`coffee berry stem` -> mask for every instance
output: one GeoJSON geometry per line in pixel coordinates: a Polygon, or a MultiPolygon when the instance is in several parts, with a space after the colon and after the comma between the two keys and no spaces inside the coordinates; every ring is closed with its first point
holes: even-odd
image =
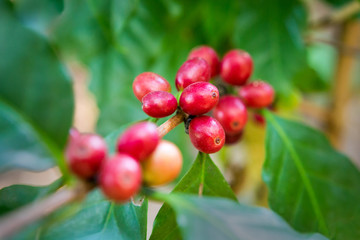
{"type": "MultiPolygon", "coordinates": [[[[65,187],[43,199],[20,208],[0,218],[0,239],[4,239],[17,232],[24,227],[44,217],[45,217],[59,208],[69,203],[81,200],[86,197],[87,193],[91,191],[95,186],[95,185],[86,182],[80,181],[75,187],[65,187]]],[[[176,114],[157,128],[160,138],[164,136],[178,125],[184,121],[186,115],[183,111],[179,109],[176,114]]]]}
{"type": "Polygon", "coordinates": [[[186,114],[180,109],[178,109],[176,115],[175,115],[169,119],[157,128],[158,129],[159,137],[161,138],[163,137],[178,125],[183,122],[186,116],[186,114]]]}

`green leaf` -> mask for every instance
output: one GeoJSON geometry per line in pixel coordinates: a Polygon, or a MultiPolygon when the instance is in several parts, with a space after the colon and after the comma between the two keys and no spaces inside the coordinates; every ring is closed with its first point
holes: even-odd
{"type": "Polygon", "coordinates": [[[69,77],[50,46],[42,37],[21,25],[14,15],[13,8],[10,2],[3,0],[0,3],[0,59],[0,162],[0,172],[15,168],[20,168],[38,171],[46,169],[54,165],[54,158],[63,169],[63,149],[67,140],[68,130],[71,126],[73,110],[73,99],[71,83],[69,77]]]}
{"type": "Polygon", "coordinates": [[[315,71],[316,70],[308,65],[306,65],[306,66],[296,73],[293,80],[295,86],[299,88],[300,91],[305,92],[312,92],[328,90],[330,84],[320,77],[320,75],[315,71]]]}
{"type": "Polygon", "coordinates": [[[47,186],[40,187],[36,187],[25,185],[14,185],[4,188],[0,190],[0,215],[8,213],[18,208],[35,201],[41,199],[49,194],[54,192],[63,185],[63,181],[64,180],[60,179],[47,186]]]}
{"type": "MultiPolygon", "coordinates": [[[[202,195],[209,196],[218,196],[228,198],[236,202],[236,197],[228,184],[217,167],[210,158],[209,155],[200,152],[192,167],[171,192],[178,193],[184,193],[199,194],[199,191],[202,191],[202,195]]],[[[166,204],[161,207],[155,219],[153,230],[150,239],[179,239],[181,235],[177,226],[174,213],[170,207],[166,204]]]]}
{"type": "Polygon", "coordinates": [[[303,232],[318,231],[332,239],[360,239],[359,227],[360,217],[360,172],[347,157],[334,150],[326,138],[319,132],[299,123],[283,119],[266,111],[267,126],[266,149],[266,159],[263,171],[263,178],[269,188],[269,203],[271,208],[283,217],[296,229],[303,232]]]}
{"type": "Polygon", "coordinates": [[[139,207],[130,202],[120,205],[105,200],[99,189],[94,191],[89,193],[85,201],[81,203],[75,203],[60,209],[39,223],[35,224],[12,238],[14,240],[19,239],[61,240],[65,239],[69,240],[86,239],[110,239],[133,240],[146,240],[147,212],[148,203],[146,198],[139,207]]]}
{"type": "Polygon", "coordinates": [[[305,49],[302,37],[302,31],[306,23],[306,18],[305,9],[301,1],[275,0],[276,1],[258,0],[246,0],[241,2],[241,10],[236,24],[235,33],[233,36],[234,44],[238,48],[247,50],[253,58],[254,62],[254,70],[253,79],[262,79],[272,84],[279,95],[286,95],[291,89],[293,76],[305,63],[305,49]]]}
{"type": "Polygon", "coordinates": [[[227,199],[210,197],[199,197],[187,195],[173,194],[167,198],[167,201],[176,212],[176,219],[184,240],[190,240],[194,239],[201,240],[206,240],[210,239],[219,240],[234,240],[239,239],[243,240],[264,239],[275,239],[298,240],[310,239],[314,240],[327,239],[319,234],[301,234],[295,231],[282,219],[277,215],[269,210],[264,208],[246,206],[227,199]]]}
{"type": "Polygon", "coordinates": [[[63,0],[15,0],[14,3],[15,10],[17,15],[24,25],[43,35],[47,36],[51,32],[51,28],[54,24],[54,20],[60,15],[64,8],[64,4],[63,0]]]}

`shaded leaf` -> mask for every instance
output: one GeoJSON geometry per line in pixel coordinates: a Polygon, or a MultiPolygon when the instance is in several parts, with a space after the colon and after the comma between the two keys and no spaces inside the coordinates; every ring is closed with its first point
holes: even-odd
{"type": "Polygon", "coordinates": [[[21,168],[38,171],[46,169],[54,165],[54,159],[63,168],[63,156],[62,151],[67,140],[68,130],[71,126],[73,110],[73,97],[70,79],[48,43],[42,37],[21,25],[19,21],[14,15],[12,3],[2,0],[0,4],[0,57],[0,107],[0,172],[14,168],[21,168]]]}
{"type": "Polygon", "coordinates": [[[239,239],[243,240],[264,239],[285,239],[289,240],[302,239],[323,239],[327,239],[319,234],[301,234],[292,229],[286,222],[277,215],[268,209],[257,207],[251,207],[239,204],[224,198],[204,197],[199,197],[187,195],[173,194],[168,197],[167,201],[176,212],[176,218],[184,240],[189,239],[206,240],[210,239],[219,240],[232,240],[239,239]]]}
{"type": "Polygon", "coordinates": [[[360,239],[360,208],[358,204],[360,200],[360,172],[348,158],[335,150],[321,133],[299,123],[283,119],[266,111],[267,126],[266,149],[266,160],[263,171],[263,178],[269,188],[269,203],[271,208],[284,218],[296,229],[303,232],[309,232],[318,231],[332,239],[360,239]]]}
{"type": "MultiPolygon", "coordinates": [[[[210,158],[209,155],[199,152],[198,156],[190,169],[175,187],[172,192],[176,193],[180,192],[184,193],[199,194],[199,190],[203,192],[201,193],[206,196],[219,196],[231,199],[231,200],[236,201],[236,197],[228,184],[217,167],[210,158]]],[[[153,230],[150,239],[177,239],[181,238],[179,230],[177,226],[174,213],[170,207],[166,204],[161,207],[155,219],[153,230]]]]}
{"type": "Polygon", "coordinates": [[[8,213],[18,208],[35,201],[41,199],[49,194],[54,192],[63,185],[63,179],[58,179],[51,184],[47,186],[40,187],[36,187],[27,185],[14,185],[4,188],[0,190],[0,215],[8,213]]]}

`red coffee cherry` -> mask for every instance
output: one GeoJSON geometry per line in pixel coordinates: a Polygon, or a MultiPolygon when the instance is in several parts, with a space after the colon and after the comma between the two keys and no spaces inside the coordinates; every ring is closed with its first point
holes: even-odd
{"type": "Polygon", "coordinates": [[[251,56],[247,52],[240,50],[235,49],[230,51],[226,53],[222,60],[220,69],[220,73],[223,80],[231,85],[235,85],[239,86],[245,84],[249,78],[252,72],[253,68],[253,64],[251,56]]]}
{"type": "Polygon", "coordinates": [[[224,130],[219,122],[215,119],[211,117],[207,116],[200,116],[195,118],[190,122],[189,129],[189,133],[190,139],[195,148],[202,152],[207,153],[214,153],[220,150],[223,146],[225,142],[225,134],[224,130]]]}
{"type": "Polygon", "coordinates": [[[208,112],[213,108],[214,108],[217,103],[219,99],[219,92],[217,88],[213,85],[207,82],[198,82],[192,84],[185,88],[180,97],[179,104],[182,109],[186,113],[190,115],[200,115],[204,114],[208,112]]]}
{"type": "Polygon", "coordinates": [[[132,88],[133,88],[134,95],[136,96],[139,101],[141,101],[144,96],[150,92],[155,91],[160,91],[171,92],[171,87],[167,80],[161,76],[155,73],[151,72],[145,72],[138,75],[133,82],[132,88]]]}
{"type": "Polygon", "coordinates": [[[228,135],[233,135],[241,132],[245,125],[247,121],[247,111],[245,106],[241,100],[237,97],[229,95],[225,95],[219,99],[219,103],[215,108],[213,112],[213,116],[219,121],[228,135]]]}
{"type": "Polygon", "coordinates": [[[156,125],[150,122],[141,122],[132,126],[125,131],[119,138],[117,144],[117,148],[118,152],[130,155],[137,160],[141,161],[148,157],[155,149],[159,141],[159,137],[156,125]]]}
{"type": "Polygon", "coordinates": [[[187,60],[179,69],[176,75],[175,83],[178,90],[182,90],[188,86],[189,85],[196,82],[207,82],[210,80],[211,72],[209,64],[203,59],[201,58],[192,58],[194,59],[187,60]]]}
{"type": "Polygon", "coordinates": [[[258,80],[250,83],[242,87],[239,91],[239,95],[243,100],[248,107],[257,108],[263,108],[268,106],[272,104],[274,99],[275,94],[274,90],[271,85],[263,81],[258,80]]]}
{"type": "Polygon", "coordinates": [[[231,145],[239,141],[241,138],[243,134],[243,131],[240,131],[242,132],[232,135],[225,134],[225,144],[227,145],[231,145]]]}
{"type": "Polygon", "coordinates": [[[99,184],[101,189],[105,196],[111,200],[118,202],[123,202],[127,201],[138,192],[141,186],[142,177],[141,172],[141,167],[138,161],[128,155],[124,154],[118,154],[109,158],[104,164],[101,170],[99,178],[99,184]]]}
{"type": "Polygon", "coordinates": [[[176,99],[171,93],[162,91],[156,91],[146,94],[142,99],[142,108],[145,113],[151,117],[158,118],[162,118],[170,115],[176,111],[177,107],[177,101],[176,99]]]}
{"type": "Polygon", "coordinates": [[[105,142],[103,138],[95,134],[81,134],[72,130],[71,134],[76,134],[74,139],[74,135],[69,138],[71,138],[67,146],[65,153],[68,164],[71,171],[79,177],[83,179],[89,179],[95,176],[98,172],[107,154],[107,147],[105,142]]]}
{"type": "Polygon", "coordinates": [[[183,158],[181,152],[177,146],[173,143],[165,140],[161,140],[154,152],[145,160],[142,162],[143,176],[144,181],[147,185],[152,186],[156,186],[166,184],[174,180],[178,176],[181,171],[183,158]]]}
{"type": "Polygon", "coordinates": [[[261,126],[264,126],[266,123],[265,117],[262,115],[258,113],[254,113],[253,115],[253,119],[255,123],[261,126]]]}
{"type": "Polygon", "coordinates": [[[198,57],[202,58],[205,60],[206,60],[210,67],[211,71],[211,77],[218,75],[220,67],[220,63],[219,58],[215,50],[212,48],[208,46],[200,46],[198,47],[197,47],[192,50],[191,51],[188,57],[188,59],[190,59],[198,57]]]}

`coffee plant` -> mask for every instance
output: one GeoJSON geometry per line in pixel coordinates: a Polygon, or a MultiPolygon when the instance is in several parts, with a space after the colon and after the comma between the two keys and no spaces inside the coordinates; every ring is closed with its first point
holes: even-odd
{"type": "MultiPolygon", "coordinates": [[[[329,58],[323,56],[330,51],[308,46],[307,35],[316,34],[325,26],[357,21],[360,5],[359,1],[327,0],[321,3],[334,11],[314,23],[309,16],[313,1],[281,0],[208,1],[92,0],[0,0],[0,175],[15,171],[41,172],[53,168],[59,169],[61,176],[48,186],[10,185],[0,189],[0,239],[148,239],[152,240],[175,239],[360,239],[360,172],[351,159],[336,149],[322,132],[309,126],[298,111],[302,96],[308,93],[326,93],[335,87],[331,81],[334,55],[329,58]],[[88,89],[95,98],[99,113],[95,129],[91,132],[83,131],[83,126],[74,121],[79,91],[74,86],[83,71],[89,81],[88,89]],[[152,227],[148,229],[148,212],[153,210],[153,202],[163,203],[155,218],[152,227]],[[250,195],[245,193],[244,179],[253,173],[257,182],[250,195]],[[239,156],[248,159],[243,167],[232,165],[239,156]],[[319,52],[323,58],[320,62],[309,60],[319,52]]],[[[91,120],[84,118],[82,124],[91,120]]]]}

